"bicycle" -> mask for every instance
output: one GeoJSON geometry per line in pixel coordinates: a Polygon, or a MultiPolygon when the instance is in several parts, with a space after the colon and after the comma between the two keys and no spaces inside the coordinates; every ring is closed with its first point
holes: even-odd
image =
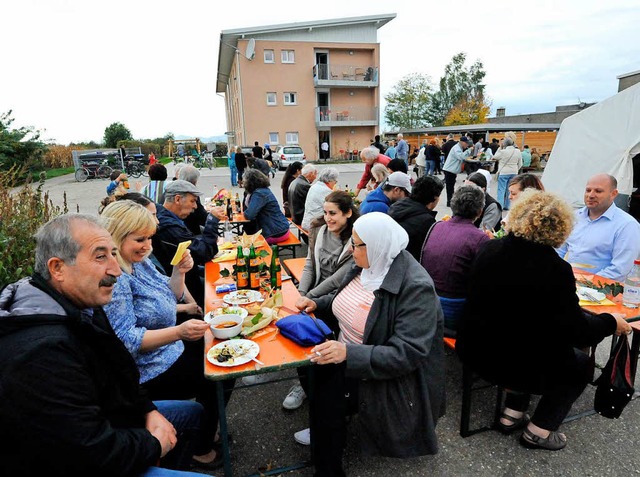
{"type": "Polygon", "coordinates": [[[193,161],[193,165],[199,169],[206,167],[211,170],[214,166],[212,158],[210,153],[199,154],[195,151],[192,152],[193,161]]]}
{"type": "Polygon", "coordinates": [[[146,170],[145,165],[138,161],[132,158],[132,156],[125,156],[125,168],[124,172],[128,175],[132,177],[137,178],[145,174],[146,170]]]}
{"type": "Polygon", "coordinates": [[[102,179],[109,178],[113,170],[110,166],[107,165],[107,161],[105,158],[101,163],[96,161],[83,161],[81,168],[77,169],[75,173],[75,179],[79,182],[84,182],[91,178],[100,178],[102,179]]]}

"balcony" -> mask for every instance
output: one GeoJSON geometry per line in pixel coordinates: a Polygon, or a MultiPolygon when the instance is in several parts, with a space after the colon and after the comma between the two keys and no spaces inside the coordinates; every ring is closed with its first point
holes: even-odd
{"type": "Polygon", "coordinates": [[[341,127],[364,126],[378,126],[378,116],[379,112],[377,107],[333,107],[331,108],[323,106],[315,108],[315,117],[316,127],[341,127]]]}
{"type": "Polygon", "coordinates": [[[351,88],[360,87],[371,88],[378,87],[378,68],[372,66],[338,65],[317,64],[313,66],[314,86],[317,87],[351,88]]]}

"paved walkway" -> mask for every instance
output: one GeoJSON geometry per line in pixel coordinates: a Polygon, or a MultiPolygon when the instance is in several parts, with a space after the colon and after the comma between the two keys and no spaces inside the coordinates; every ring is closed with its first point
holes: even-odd
{"type": "MultiPolygon", "coordinates": [[[[447,349],[446,358],[447,379],[446,384],[448,413],[437,425],[440,449],[439,455],[405,460],[382,458],[365,458],[359,455],[355,436],[351,436],[345,458],[346,474],[353,477],[456,476],[626,476],[640,474],[640,452],[637,443],[640,433],[640,401],[631,401],[620,420],[609,420],[596,415],[572,422],[562,427],[568,438],[568,446],[558,453],[524,449],[517,443],[517,436],[505,436],[496,432],[488,432],[463,439],[458,434],[460,410],[461,367],[455,355],[447,349]]],[[[232,449],[234,471],[238,476],[257,472],[258,467],[272,463],[278,466],[307,459],[309,449],[294,443],[292,433],[307,426],[307,402],[297,411],[285,411],[280,405],[292,382],[287,381],[235,391],[228,410],[228,419],[234,442],[232,449]]],[[[44,188],[58,204],[66,191],[70,211],[96,212],[101,198],[105,196],[106,181],[97,179],[78,184],[71,175],[47,181],[44,188]]],[[[472,423],[484,423],[491,419],[494,393],[493,389],[479,394],[473,405],[472,423]]],[[[211,191],[215,183],[219,187],[230,186],[228,169],[220,168],[212,171],[204,170],[199,185],[202,191],[211,191]]],[[[362,164],[342,164],[336,166],[341,173],[339,185],[354,188],[362,170],[362,164]]],[[[573,412],[589,409],[593,401],[594,389],[590,386],[574,407],[573,412]]],[[[281,199],[279,185],[284,173],[280,172],[272,182],[274,193],[281,199]]],[[[605,363],[608,345],[602,344],[597,361],[605,363]]],[[[286,475],[311,476],[310,468],[286,475]]],[[[440,214],[451,213],[445,206],[438,206],[440,214]]],[[[525,350],[531,353],[544,352],[543,346],[538,350],[525,350]]],[[[495,303],[487,302],[487,306],[499,306],[499,297],[495,303]]],[[[283,374],[295,378],[295,371],[283,374]]],[[[496,191],[494,179],[491,190],[496,191]]],[[[222,476],[221,470],[214,475],[222,476]]],[[[514,320],[518,316],[514,309],[514,320]]]]}

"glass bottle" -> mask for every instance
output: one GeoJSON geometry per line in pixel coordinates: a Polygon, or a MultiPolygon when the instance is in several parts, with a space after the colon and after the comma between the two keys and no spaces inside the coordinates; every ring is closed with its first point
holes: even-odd
{"type": "Polygon", "coordinates": [[[240,244],[238,247],[236,262],[236,274],[237,288],[240,289],[249,288],[249,277],[246,259],[243,252],[243,248],[240,244]]]}
{"type": "Polygon", "coordinates": [[[278,248],[276,244],[271,247],[272,251],[270,270],[270,284],[272,290],[281,289],[282,285],[281,274],[281,266],[280,261],[278,255],[278,248]]]}
{"type": "Polygon", "coordinates": [[[232,242],[233,240],[233,235],[234,237],[233,231],[229,220],[228,218],[225,220],[223,238],[224,242],[232,242]]]}
{"type": "Polygon", "coordinates": [[[231,203],[231,199],[227,199],[226,209],[226,213],[228,220],[231,220],[233,216],[233,211],[231,203]]]}
{"type": "Polygon", "coordinates": [[[236,211],[239,214],[243,213],[242,212],[242,203],[239,196],[239,193],[236,193],[235,197],[236,211]]]}
{"type": "Polygon", "coordinates": [[[249,276],[249,288],[256,290],[260,290],[260,276],[258,259],[256,253],[253,243],[250,247],[249,258],[249,266],[248,270],[249,276]]]}
{"type": "Polygon", "coordinates": [[[636,259],[632,268],[629,274],[624,281],[623,304],[625,307],[632,308],[637,308],[640,304],[640,259],[636,259]]]}

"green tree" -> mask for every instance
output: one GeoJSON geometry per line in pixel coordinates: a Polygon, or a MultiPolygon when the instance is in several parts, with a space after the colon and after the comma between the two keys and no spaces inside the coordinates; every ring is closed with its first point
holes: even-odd
{"type": "Polygon", "coordinates": [[[110,125],[105,129],[104,136],[104,142],[106,147],[111,148],[116,148],[119,141],[131,140],[133,139],[132,135],[130,131],[126,126],[119,122],[115,122],[110,125]]]}
{"type": "Polygon", "coordinates": [[[385,122],[391,127],[403,129],[409,129],[425,127],[429,127],[430,123],[426,118],[430,103],[430,99],[433,88],[430,76],[422,74],[412,74],[401,79],[394,87],[393,91],[385,96],[386,105],[384,110],[385,122]]]}
{"type": "Polygon", "coordinates": [[[427,116],[428,120],[435,126],[444,126],[447,116],[454,107],[464,102],[479,101],[485,106],[490,106],[484,96],[485,86],[482,82],[486,74],[480,61],[476,61],[469,67],[465,67],[466,53],[461,52],[453,56],[452,60],[445,68],[444,76],[440,79],[439,88],[432,96],[427,116]]]}
{"type": "Polygon", "coordinates": [[[13,129],[11,126],[14,120],[11,116],[12,112],[10,109],[9,111],[0,115],[0,170],[6,171],[13,168],[19,168],[21,177],[27,172],[37,169],[40,165],[40,160],[48,148],[40,139],[40,132],[31,127],[24,127],[13,129]]]}

